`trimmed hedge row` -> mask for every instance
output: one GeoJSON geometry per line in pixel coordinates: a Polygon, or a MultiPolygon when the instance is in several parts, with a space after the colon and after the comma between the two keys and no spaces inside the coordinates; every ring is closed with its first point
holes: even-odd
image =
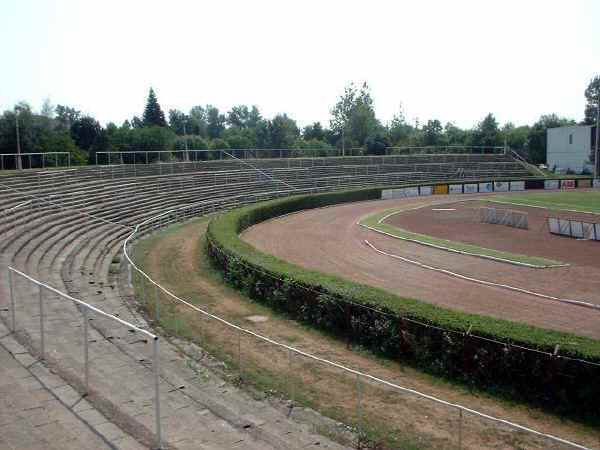
{"type": "Polygon", "coordinates": [[[600,367],[583,363],[569,358],[581,358],[600,363],[600,341],[499,319],[445,309],[417,300],[399,297],[386,291],[299,267],[258,251],[240,239],[239,234],[248,227],[268,219],[297,211],[348,202],[353,202],[380,198],[380,188],[291,197],[240,208],[221,215],[210,222],[207,235],[207,251],[215,266],[222,271],[227,282],[243,290],[252,298],[294,318],[391,358],[408,360],[430,372],[536,404],[556,412],[600,420],[598,406],[600,402],[600,367]],[[558,355],[570,357],[551,356],[559,344],[558,355]],[[535,349],[540,352],[525,350],[519,346],[535,349]]]}

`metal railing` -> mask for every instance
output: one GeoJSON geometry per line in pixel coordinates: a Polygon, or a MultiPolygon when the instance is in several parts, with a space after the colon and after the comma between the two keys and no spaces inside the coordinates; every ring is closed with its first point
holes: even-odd
{"type": "Polygon", "coordinates": [[[17,276],[38,287],[40,346],[40,357],[45,360],[46,352],[45,340],[46,336],[45,327],[46,317],[44,301],[44,292],[47,291],[76,304],[81,310],[83,318],[84,375],[85,394],[89,394],[90,379],[89,346],[89,314],[93,313],[113,321],[147,336],[151,339],[153,358],[152,364],[153,370],[154,398],[155,430],[157,448],[162,448],[162,436],[160,414],[159,373],[159,336],[111,314],[105,312],[87,303],[60,291],[8,265],[8,276],[10,308],[10,330],[15,334],[17,330],[16,311],[16,294],[13,280],[13,276],[17,276]]]}
{"type": "MultiPolygon", "coordinates": [[[[35,153],[8,153],[0,154],[0,170],[4,170],[6,167],[5,159],[11,159],[15,162],[11,169],[16,169],[18,166],[17,162],[20,157],[22,163],[23,159],[29,161],[25,169],[33,169],[33,163],[36,163],[36,168],[42,168],[51,167],[52,164],[46,164],[51,161],[48,157],[52,156],[54,161],[54,166],[59,168],[59,159],[63,159],[66,163],[67,168],[71,166],[71,156],[69,152],[39,152],[35,153]]],[[[22,168],[23,164],[21,164],[22,168]]]]}
{"type": "Polygon", "coordinates": [[[364,148],[349,148],[344,150],[334,147],[329,148],[303,149],[296,148],[282,149],[243,148],[239,149],[200,149],[150,150],[107,151],[95,152],[95,165],[166,163],[175,161],[184,162],[194,162],[214,160],[224,160],[234,157],[238,159],[299,158],[372,156],[407,155],[431,155],[454,154],[479,155],[506,154],[506,148],[494,146],[475,146],[449,145],[447,146],[413,146],[391,147],[385,148],[382,154],[368,154],[364,148]]]}
{"type": "MultiPolygon", "coordinates": [[[[241,336],[245,335],[272,346],[268,348],[283,350],[288,353],[289,371],[291,373],[293,355],[300,356],[323,366],[337,369],[356,378],[357,402],[356,409],[359,420],[359,436],[362,412],[362,384],[368,382],[389,388],[399,393],[411,395],[455,410],[458,414],[458,428],[457,441],[458,447],[462,449],[462,431],[464,416],[466,414],[498,424],[564,445],[579,449],[587,449],[587,447],[550,434],[541,432],[507,420],[492,416],[462,405],[441,399],[395,383],[346,366],[337,362],[312,354],[253,331],[210,312],[177,295],[154,280],[135,263],[129,251],[131,244],[142,235],[150,231],[156,231],[173,223],[191,218],[192,215],[179,212],[188,208],[192,214],[192,205],[186,205],[154,216],[136,225],[134,230],[124,241],[122,247],[124,256],[130,270],[134,270],[138,274],[141,284],[142,297],[150,292],[146,284],[154,290],[155,303],[154,307],[155,319],[160,317],[160,293],[166,295],[168,299],[185,306],[198,315],[208,320],[214,321],[232,330],[237,334],[237,357],[240,375],[242,363],[241,336]]],[[[209,212],[211,208],[203,208],[199,205],[195,205],[195,213],[209,212]]],[[[266,351],[264,347],[260,347],[262,352],[266,351]]]]}

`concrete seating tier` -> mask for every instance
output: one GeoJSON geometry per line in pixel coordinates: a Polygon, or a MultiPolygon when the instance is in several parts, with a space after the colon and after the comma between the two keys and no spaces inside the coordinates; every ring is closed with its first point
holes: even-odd
{"type": "MultiPolygon", "coordinates": [[[[136,224],[167,210],[177,210],[163,219],[163,224],[180,222],[199,215],[265,199],[295,194],[420,181],[441,181],[455,178],[460,167],[465,180],[501,176],[520,177],[528,175],[522,165],[502,155],[409,156],[275,159],[240,161],[230,160],[136,166],[86,167],[76,169],[26,173],[0,177],[0,252],[2,256],[0,276],[0,319],[9,324],[7,266],[11,265],[61,290],[142,327],[149,326],[136,311],[126,271],[119,275],[110,270],[125,238],[136,224]]],[[[225,382],[207,368],[210,360],[192,360],[163,339],[161,347],[161,375],[160,386],[165,440],[172,448],[246,448],[251,449],[324,447],[337,449],[341,446],[314,432],[311,425],[297,420],[284,408],[255,400],[225,382]],[[198,369],[208,375],[199,382],[198,369]]],[[[92,386],[96,394],[88,406],[111,426],[92,425],[92,430],[113,448],[134,448],[151,444],[154,425],[152,405],[152,360],[148,344],[129,330],[97,317],[91,322],[92,386]]],[[[82,379],[83,347],[81,334],[82,314],[74,305],[47,293],[44,299],[47,328],[46,352],[59,369],[61,380],[76,385],[82,379]]],[[[38,289],[19,280],[16,284],[18,339],[33,349],[40,346],[38,289]]],[[[142,227],[141,234],[153,232],[156,223],[142,227]]],[[[143,300],[148,300],[157,293],[147,291],[143,300]]],[[[78,420],[76,414],[68,420],[78,420]]]]}

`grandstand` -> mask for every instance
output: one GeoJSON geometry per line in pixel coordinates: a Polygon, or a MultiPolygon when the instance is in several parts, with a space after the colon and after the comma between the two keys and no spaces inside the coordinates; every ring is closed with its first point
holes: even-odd
{"type": "MultiPolygon", "coordinates": [[[[11,265],[35,278],[133,323],[145,325],[128,300],[131,291],[124,279],[110,270],[125,238],[136,224],[167,210],[179,208],[177,212],[165,218],[165,222],[179,222],[194,216],[259,200],[294,194],[327,191],[367,186],[396,185],[410,182],[460,179],[523,178],[529,176],[527,168],[510,156],[498,154],[407,155],[226,160],[99,166],[8,174],[0,178],[0,221],[2,265],[0,275],[0,298],[9,298],[6,266],[11,265]]],[[[194,376],[173,347],[165,342],[161,348],[161,389],[166,442],[174,442],[184,436],[191,442],[205,440],[209,448],[231,448],[230,442],[245,441],[243,448],[303,448],[320,441],[322,447],[341,448],[336,444],[316,435],[307,427],[289,420],[280,410],[266,408],[241,394],[223,395],[216,384],[202,387],[189,381],[194,376]],[[227,436],[227,444],[209,436],[216,426],[227,436]]],[[[97,319],[92,323],[93,337],[105,357],[93,367],[97,406],[104,415],[107,409],[115,411],[113,418],[123,432],[143,443],[152,442],[153,419],[147,407],[152,377],[143,348],[144,343],[133,340],[130,331],[97,319]]],[[[57,369],[68,384],[77,385],[81,367],[81,312],[73,305],[52,299],[46,302],[50,355],[55,355],[57,369]]],[[[37,347],[39,343],[37,290],[34,285],[16,284],[18,336],[23,345],[37,347]]],[[[6,324],[10,323],[8,309],[0,309],[0,316],[6,324]]],[[[186,448],[180,441],[176,448],[186,448]]],[[[149,226],[141,231],[153,231],[149,226]]]]}

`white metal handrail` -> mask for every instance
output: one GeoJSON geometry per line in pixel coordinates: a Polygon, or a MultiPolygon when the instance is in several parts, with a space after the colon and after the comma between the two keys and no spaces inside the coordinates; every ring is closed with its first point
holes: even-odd
{"type": "Polygon", "coordinates": [[[45,355],[45,312],[43,294],[44,289],[76,304],[82,309],[83,319],[84,365],[84,372],[85,394],[89,393],[89,344],[88,313],[92,312],[106,318],[114,321],[129,328],[147,336],[152,340],[153,348],[153,373],[154,395],[155,421],[155,428],[157,444],[157,448],[162,448],[162,436],[160,416],[159,371],[159,337],[145,329],[139,327],[114,315],[107,313],[92,305],[62,292],[55,288],[30,276],[23,272],[11,266],[8,266],[8,276],[11,310],[11,332],[16,333],[16,307],[15,294],[13,284],[13,274],[17,275],[39,287],[39,305],[41,358],[44,359],[45,355]]]}

